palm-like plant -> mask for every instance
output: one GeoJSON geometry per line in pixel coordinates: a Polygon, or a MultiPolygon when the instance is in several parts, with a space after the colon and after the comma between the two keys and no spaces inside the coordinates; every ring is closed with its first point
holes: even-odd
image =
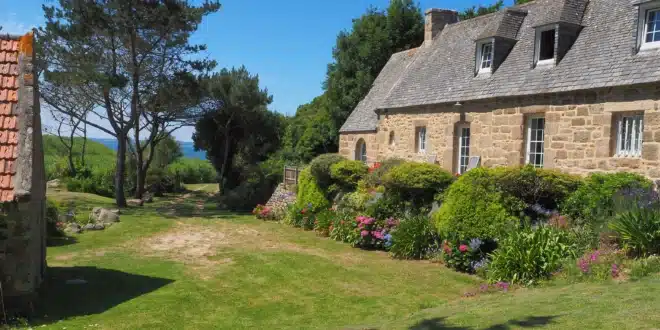
{"type": "Polygon", "coordinates": [[[616,231],[620,236],[624,248],[635,255],[640,256],[646,256],[660,252],[660,210],[655,208],[643,208],[635,205],[630,210],[617,214],[614,219],[609,225],[610,229],[616,231]]]}

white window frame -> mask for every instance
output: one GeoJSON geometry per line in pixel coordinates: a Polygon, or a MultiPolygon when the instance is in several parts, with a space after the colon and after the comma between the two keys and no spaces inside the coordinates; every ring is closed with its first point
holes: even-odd
{"type": "MultiPolygon", "coordinates": [[[[542,115],[532,115],[527,118],[527,131],[525,163],[530,164],[538,168],[542,168],[544,166],[545,154],[544,156],[545,148],[545,117],[542,115]],[[537,130],[539,129],[532,129],[534,120],[543,119],[543,123],[542,136],[541,140],[537,140],[536,137],[532,138],[533,131],[537,130]],[[532,156],[537,156],[535,155],[540,154],[534,150],[533,153],[531,149],[533,145],[536,146],[536,143],[542,143],[541,158],[541,163],[539,164],[531,161],[532,156]]],[[[536,159],[536,157],[533,158],[536,159]]]]}
{"type": "Polygon", "coordinates": [[[417,152],[420,153],[425,153],[426,151],[427,137],[426,138],[427,132],[427,130],[425,126],[419,126],[421,127],[417,127],[416,131],[417,139],[417,152]]]}
{"type": "Polygon", "coordinates": [[[616,149],[615,156],[620,157],[641,157],[642,153],[643,137],[644,126],[643,113],[639,112],[635,113],[626,113],[617,115],[616,120],[616,149]]]}
{"type": "Polygon", "coordinates": [[[469,123],[465,123],[457,126],[458,147],[457,154],[457,173],[462,174],[466,172],[469,166],[470,150],[470,140],[471,136],[470,125],[469,123]]]}
{"type": "Polygon", "coordinates": [[[487,40],[479,42],[477,44],[476,69],[478,74],[487,73],[491,73],[494,61],[494,51],[495,53],[494,44],[494,39],[491,38],[487,40]],[[485,55],[483,51],[485,46],[490,45],[490,50],[491,48],[490,54],[491,58],[490,59],[490,65],[485,68],[483,67],[484,61],[484,55],[485,55]]]}
{"type": "Polygon", "coordinates": [[[649,3],[643,4],[639,6],[638,43],[638,47],[640,50],[655,49],[660,48],[660,41],[648,42],[647,43],[646,38],[648,31],[648,20],[651,12],[657,12],[658,15],[660,15],[660,1],[655,1],[649,3]]]}
{"type": "Polygon", "coordinates": [[[543,32],[554,30],[555,32],[555,45],[557,42],[557,27],[556,23],[551,25],[544,26],[536,28],[535,45],[535,60],[536,66],[545,66],[554,65],[556,61],[557,56],[555,48],[553,44],[553,58],[544,60],[540,60],[541,42],[543,32]]]}

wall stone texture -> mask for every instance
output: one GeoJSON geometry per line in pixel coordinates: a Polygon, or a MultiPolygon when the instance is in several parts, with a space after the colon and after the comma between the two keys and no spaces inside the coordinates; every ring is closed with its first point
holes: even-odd
{"type": "Polygon", "coordinates": [[[505,98],[468,102],[461,105],[433,105],[380,111],[377,133],[367,134],[343,134],[340,138],[340,154],[353,159],[358,137],[367,141],[368,158],[370,162],[396,157],[414,161],[426,161],[430,155],[435,155],[437,163],[448,171],[457,172],[457,127],[462,124],[470,126],[470,156],[480,156],[482,166],[514,166],[525,164],[527,119],[531,116],[541,116],[545,117],[544,150],[544,168],[556,168],[571,173],[583,175],[593,172],[629,171],[641,174],[655,180],[660,179],[660,84],[647,84],[616,88],[609,88],[579,92],[561,93],[505,98]],[[642,152],[640,157],[621,157],[615,155],[616,143],[616,116],[628,113],[643,113],[644,126],[642,152]],[[419,125],[427,128],[427,146],[425,155],[416,152],[416,129],[419,125]],[[390,134],[395,135],[391,144],[390,134]]]}

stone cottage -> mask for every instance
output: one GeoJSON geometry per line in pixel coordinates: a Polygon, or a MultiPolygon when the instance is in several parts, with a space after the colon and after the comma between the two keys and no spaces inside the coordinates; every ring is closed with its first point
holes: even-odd
{"type": "Polygon", "coordinates": [[[370,163],[393,157],[437,163],[447,170],[457,173],[466,171],[471,157],[479,159],[482,166],[509,166],[527,164],[581,174],[597,171],[630,170],[660,180],[660,0],[538,0],[469,20],[459,21],[456,11],[433,9],[425,11],[425,40],[419,48],[394,54],[375,81],[371,90],[355,109],[340,130],[340,154],[370,163]]]}
{"type": "Polygon", "coordinates": [[[46,240],[45,209],[45,177],[37,77],[33,66],[34,52],[32,33],[18,37],[0,34],[0,225],[0,281],[6,304],[23,303],[32,297],[43,280],[45,271],[46,240]]]}

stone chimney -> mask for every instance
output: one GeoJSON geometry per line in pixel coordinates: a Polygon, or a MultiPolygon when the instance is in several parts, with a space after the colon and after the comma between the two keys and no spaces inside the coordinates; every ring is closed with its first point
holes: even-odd
{"type": "Polygon", "coordinates": [[[440,34],[447,24],[451,24],[455,23],[459,21],[458,12],[452,10],[432,8],[425,11],[425,34],[424,43],[426,46],[430,45],[432,41],[436,36],[440,34]]]}

